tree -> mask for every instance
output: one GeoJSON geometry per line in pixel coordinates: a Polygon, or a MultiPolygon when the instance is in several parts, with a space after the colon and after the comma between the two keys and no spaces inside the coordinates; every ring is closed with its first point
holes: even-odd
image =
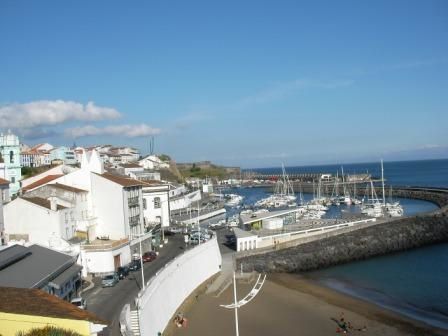
{"type": "Polygon", "coordinates": [[[16,336],[80,336],[82,335],[74,331],[57,327],[50,326],[46,326],[42,328],[34,328],[29,330],[25,332],[23,331],[16,333],[16,336]]]}

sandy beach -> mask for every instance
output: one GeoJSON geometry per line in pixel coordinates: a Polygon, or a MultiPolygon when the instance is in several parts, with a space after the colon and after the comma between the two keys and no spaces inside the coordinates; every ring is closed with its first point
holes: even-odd
{"type": "MultiPolygon", "coordinates": [[[[265,335],[338,335],[338,323],[332,319],[340,319],[342,313],[346,322],[350,322],[354,328],[348,333],[368,336],[379,335],[448,335],[448,331],[431,328],[421,323],[406,318],[361,300],[346,296],[330,289],[321,286],[312,281],[296,275],[284,274],[270,274],[262,290],[253,301],[238,310],[239,316],[239,329],[240,335],[248,336],[265,335]]],[[[235,335],[234,311],[220,307],[221,304],[228,304],[233,302],[233,287],[231,286],[218,297],[204,294],[204,286],[188,298],[180,309],[187,319],[187,327],[177,328],[172,322],[165,331],[164,336],[197,335],[210,335],[221,336],[235,335]]],[[[253,286],[248,283],[240,282],[238,286],[238,298],[245,296],[253,286]]]]}

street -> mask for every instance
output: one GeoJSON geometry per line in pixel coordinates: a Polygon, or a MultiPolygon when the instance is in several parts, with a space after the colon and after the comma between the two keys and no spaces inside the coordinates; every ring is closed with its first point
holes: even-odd
{"type": "MultiPolygon", "coordinates": [[[[141,269],[130,273],[125,279],[119,281],[114,287],[101,288],[101,278],[94,278],[95,286],[82,294],[87,301],[87,310],[92,312],[109,322],[109,327],[103,333],[103,335],[120,335],[119,326],[119,316],[123,306],[127,303],[133,304],[134,299],[137,295],[141,287],[142,282],[141,277],[141,269]]],[[[146,282],[159,270],[167,263],[178,255],[185,251],[185,246],[184,239],[182,234],[167,236],[169,242],[162,249],[158,249],[159,253],[158,257],[153,261],[144,264],[144,273],[146,282]]]]}

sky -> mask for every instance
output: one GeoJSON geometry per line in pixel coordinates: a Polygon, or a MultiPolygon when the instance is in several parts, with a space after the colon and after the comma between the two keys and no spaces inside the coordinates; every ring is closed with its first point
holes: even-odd
{"type": "Polygon", "coordinates": [[[178,162],[208,160],[225,165],[235,165],[247,168],[317,164],[394,160],[448,158],[448,1],[419,0],[369,1],[233,1],[137,1],[39,1],[1,0],[0,5],[0,130],[12,129],[28,145],[47,142],[57,145],[81,145],[108,144],[134,146],[148,154],[150,138],[154,137],[156,153],[167,153],[178,162]]]}

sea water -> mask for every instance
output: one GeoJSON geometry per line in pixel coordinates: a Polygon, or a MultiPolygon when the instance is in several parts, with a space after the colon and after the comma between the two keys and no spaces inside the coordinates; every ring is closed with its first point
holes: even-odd
{"type": "MultiPolygon", "coordinates": [[[[310,273],[313,278],[325,285],[352,296],[361,298],[440,328],[448,329],[448,244],[441,244],[350,263],[310,273]]],[[[448,160],[439,160],[384,162],[385,177],[388,183],[395,186],[420,186],[448,188],[448,160]]],[[[433,210],[437,207],[433,203],[410,199],[398,199],[405,209],[405,216],[433,210]]],[[[380,163],[359,163],[357,164],[344,164],[344,173],[350,174],[367,172],[377,177],[381,175],[380,163]]],[[[327,165],[325,166],[291,167],[286,168],[288,173],[334,173],[341,169],[341,165],[327,165]]],[[[247,193],[250,200],[261,198],[268,193],[262,190],[252,191],[244,190],[243,194],[247,193]]],[[[358,211],[353,207],[333,207],[326,216],[339,216],[338,211],[358,211]]],[[[282,173],[280,168],[255,169],[261,173],[282,173]]],[[[307,199],[312,196],[306,195],[307,199]]]]}

